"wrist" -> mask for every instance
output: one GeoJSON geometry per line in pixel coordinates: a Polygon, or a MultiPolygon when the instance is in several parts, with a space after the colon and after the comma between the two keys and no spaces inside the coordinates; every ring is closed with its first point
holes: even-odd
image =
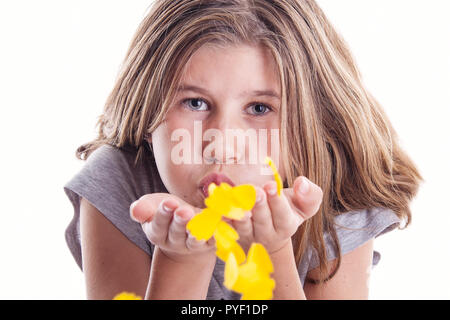
{"type": "Polygon", "coordinates": [[[204,265],[209,262],[215,262],[216,259],[215,254],[215,250],[209,250],[204,252],[194,253],[183,254],[175,252],[166,251],[158,247],[160,253],[163,257],[176,263],[187,264],[185,263],[194,264],[199,264],[204,265]]]}
{"type": "Polygon", "coordinates": [[[155,300],[170,300],[175,299],[190,300],[205,300],[216,262],[214,256],[212,261],[209,256],[202,255],[196,259],[177,259],[163,251],[160,247],[156,246],[152,258],[152,263],[149,282],[146,295],[146,299],[155,300]]]}
{"type": "Polygon", "coordinates": [[[289,250],[293,252],[291,239],[286,239],[286,241],[281,244],[282,245],[278,247],[269,251],[268,249],[268,253],[272,258],[272,256],[276,256],[282,254],[286,252],[289,252],[289,250]]]}
{"type": "Polygon", "coordinates": [[[274,272],[272,276],[276,283],[276,286],[273,292],[273,300],[305,300],[306,298],[299,275],[294,253],[292,241],[289,241],[277,251],[272,253],[270,257],[274,267],[274,272]]]}

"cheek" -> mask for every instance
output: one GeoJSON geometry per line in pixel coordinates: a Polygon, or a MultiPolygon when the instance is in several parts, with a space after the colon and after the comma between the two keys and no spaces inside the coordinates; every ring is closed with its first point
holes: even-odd
{"type": "Polygon", "coordinates": [[[155,157],[165,157],[168,161],[170,158],[171,152],[174,146],[178,145],[182,141],[190,141],[194,131],[193,122],[191,121],[187,121],[181,117],[177,117],[169,113],[165,121],[158,126],[152,133],[152,140],[153,148],[155,153],[155,157]]]}
{"type": "Polygon", "coordinates": [[[175,143],[171,141],[171,132],[165,122],[155,129],[152,133],[152,146],[154,154],[156,164],[161,178],[164,184],[170,193],[172,182],[178,173],[178,169],[176,165],[171,161],[171,156],[172,144],[175,143]]]}
{"type": "Polygon", "coordinates": [[[174,138],[172,142],[172,134],[176,130],[183,129],[184,132],[191,134],[187,128],[178,126],[179,124],[172,122],[165,122],[152,132],[152,145],[156,164],[160,177],[168,192],[179,197],[188,202],[189,192],[195,189],[191,175],[192,168],[189,164],[181,163],[175,163],[172,158],[172,150],[177,150],[176,146],[180,144],[180,138],[174,138]]]}
{"type": "Polygon", "coordinates": [[[167,146],[170,141],[170,135],[168,132],[167,127],[165,124],[161,124],[153,131],[151,135],[152,147],[154,154],[156,160],[161,159],[161,160],[167,157],[167,153],[170,152],[167,147],[165,149],[164,146],[167,146]]]}

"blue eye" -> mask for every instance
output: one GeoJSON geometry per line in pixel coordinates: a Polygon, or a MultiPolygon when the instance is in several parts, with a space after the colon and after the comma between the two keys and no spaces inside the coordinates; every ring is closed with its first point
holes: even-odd
{"type": "Polygon", "coordinates": [[[208,107],[204,100],[197,98],[190,98],[182,101],[183,106],[184,105],[187,105],[187,109],[188,108],[195,111],[207,111],[208,109],[208,107]],[[203,102],[204,103],[204,107],[200,104],[203,102]],[[190,102],[195,102],[191,104],[190,102]],[[206,108],[205,110],[204,108],[205,106],[206,108]]]}
{"type": "MultiPolygon", "coordinates": [[[[182,105],[190,110],[195,111],[208,111],[209,109],[208,102],[200,98],[190,98],[182,100],[182,105]]],[[[246,113],[248,113],[254,116],[261,116],[274,110],[270,107],[266,105],[261,103],[256,102],[252,105],[245,109],[247,110],[250,109],[252,110],[250,112],[246,111],[246,113]]]]}
{"type": "Polygon", "coordinates": [[[255,104],[249,107],[248,109],[252,109],[254,111],[250,114],[252,114],[256,116],[260,116],[265,114],[273,110],[270,107],[260,103],[256,104],[255,104]]]}

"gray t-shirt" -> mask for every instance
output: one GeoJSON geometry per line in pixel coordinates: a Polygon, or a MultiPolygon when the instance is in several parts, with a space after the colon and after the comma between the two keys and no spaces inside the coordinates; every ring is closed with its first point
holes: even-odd
{"type": "MultiPolygon", "coordinates": [[[[91,203],[116,227],[132,242],[151,256],[155,246],[148,240],[139,223],[131,220],[129,213],[130,204],[145,194],[162,192],[168,193],[160,177],[151,151],[146,149],[143,159],[134,167],[136,150],[131,148],[124,148],[120,149],[109,145],[103,145],[91,154],[80,171],[65,184],[64,189],[74,208],[74,215],[65,232],[66,241],[78,265],[82,270],[82,263],[80,241],[80,197],[84,197],[91,203]]],[[[335,218],[336,230],[341,248],[342,254],[348,253],[371,239],[379,236],[398,227],[400,220],[392,210],[379,208],[344,213],[335,218]]],[[[217,258],[216,263],[207,294],[207,299],[220,300],[240,300],[240,294],[228,290],[223,285],[224,262],[217,258]]],[[[318,260],[315,251],[309,246],[298,266],[299,276],[303,286],[308,271],[318,266],[318,260]]],[[[327,246],[327,253],[330,260],[336,258],[331,239],[328,233],[324,233],[327,246]]],[[[373,266],[377,264],[380,258],[380,252],[373,251],[373,266]]]]}

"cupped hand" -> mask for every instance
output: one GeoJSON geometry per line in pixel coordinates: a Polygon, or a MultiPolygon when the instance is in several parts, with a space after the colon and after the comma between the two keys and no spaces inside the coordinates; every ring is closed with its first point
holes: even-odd
{"type": "Polygon", "coordinates": [[[186,229],[187,222],[197,213],[201,211],[201,209],[194,207],[177,197],[173,195],[165,193],[146,194],[139,199],[130,206],[130,216],[135,221],[141,223],[142,228],[149,241],[158,246],[165,255],[175,261],[180,262],[188,261],[191,259],[196,259],[200,256],[211,257],[215,255],[215,241],[213,237],[207,241],[203,240],[196,240],[186,229]]]}
{"type": "Polygon", "coordinates": [[[240,220],[225,219],[236,229],[239,235],[238,243],[242,246],[246,253],[252,242],[257,242],[264,245],[269,254],[273,253],[285,246],[303,222],[316,214],[320,207],[323,197],[323,193],[321,188],[303,176],[295,178],[293,188],[288,188],[282,189],[281,195],[278,196],[275,181],[266,182],[263,186],[263,188],[255,187],[257,194],[257,199],[255,204],[251,211],[247,212],[244,218],[240,220]]]}

